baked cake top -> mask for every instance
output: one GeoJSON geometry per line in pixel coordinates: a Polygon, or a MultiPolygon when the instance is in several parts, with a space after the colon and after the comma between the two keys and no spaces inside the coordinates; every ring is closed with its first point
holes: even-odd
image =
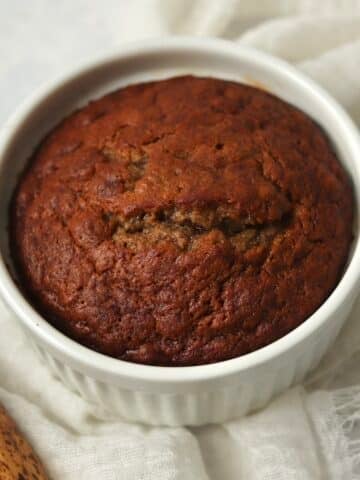
{"type": "Polygon", "coordinates": [[[11,245],[23,286],[46,318],[71,337],[95,350],[129,361],[163,365],[191,365],[220,361],[254,350],[279,338],[301,323],[319,307],[339,281],[351,241],[352,195],[348,180],[322,130],[305,114],[276,97],[253,87],[217,79],[186,76],[127,87],[91,103],[68,117],[49,134],[33,156],[14,196],[11,214],[11,245]]]}

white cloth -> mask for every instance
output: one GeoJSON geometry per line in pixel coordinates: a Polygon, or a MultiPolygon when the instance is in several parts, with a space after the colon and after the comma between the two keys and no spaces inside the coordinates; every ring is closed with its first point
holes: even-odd
{"type": "MultiPolygon", "coordinates": [[[[209,480],[220,479],[297,480],[318,479],[343,480],[360,478],[360,331],[360,300],[339,338],[318,369],[303,386],[296,387],[282,395],[261,412],[223,425],[189,429],[152,428],[126,424],[106,418],[101,410],[80,399],[51,376],[32,351],[13,317],[0,305],[0,398],[37,449],[53,479],[125,480],[209,480]]],[[[59,2],[44,0],[3,0],[0,21],[0,125],[20,100],[42,81],[77,62],[121,45],[123,41],[174,33],[220,36],[270,52],[294,63],[324,86],[345,106],[356,121],[360,123],[360,0],[259,0],[131,0],[104,0],[100,2],[81,0],[63,0],[59,2]]]]}

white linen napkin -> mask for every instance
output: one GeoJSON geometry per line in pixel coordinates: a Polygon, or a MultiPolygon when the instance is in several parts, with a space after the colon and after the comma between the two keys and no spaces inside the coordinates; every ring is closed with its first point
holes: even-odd
{"type": "MultiPolygon", "coordinates": [[[[343,480],[360,478],[360,299],[340,336],[319,367],[302,386],[298,386],[285,393],[260,412],[222,425],[197,428],[153,428],[123,423],[107,417],[105,413],[66,389],[38,360],[12,315],[0,303],[0,399],[19,424],[41,456],[52,479],[125,480],[239,480],[299,480],[316,479],[343,480]]],[[[0,19],[0,88],[3,93],[0,108],[0,126],[15,105],[40,82],[64,67],[121,45],[123,41],[175,33],[225,37],[269,52],[293,63],[328,89],[347,109],[360,125],[360,0],[323,0],[315,3],[310,0],[264,0],[257,2],[250,0],[135,0],[131,1],[107,0],[90,5],[84,0],[53,2],[42,0],[13,0],[2,7],[3,13],[0,19]]]]}

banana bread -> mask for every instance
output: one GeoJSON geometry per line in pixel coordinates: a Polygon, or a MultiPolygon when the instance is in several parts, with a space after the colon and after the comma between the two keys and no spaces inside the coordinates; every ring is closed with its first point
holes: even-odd
{"type": "Polygon", "coordinates": [[[353,197],[350,183],[323,131],[307,115],[273,95],[254,87],[218,79],[187,76],[126,87],[93,102],[68,117],[49,134],[35,152],[19,182],[10,210],[11,248],[22,287],[38,310],[56,327],[85,346],[120,359],[146,364],[176,366],[203,364],[225,360],[253,351],[283,336],[304,321],[325,301],[340,279],[352,238],[353,197]]]}

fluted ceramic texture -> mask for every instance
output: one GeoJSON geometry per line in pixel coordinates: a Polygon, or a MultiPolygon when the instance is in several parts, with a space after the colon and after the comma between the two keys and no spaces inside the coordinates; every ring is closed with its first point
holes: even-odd
{"type": "Polygon", "coordinates": [[[231,386],[211,391],[195,392],[186,392],[179,394],[163,394],[129,390],[97,380],[77,371],[53,357],[50,353],[35,343],[33,345],[43,361],[47,364],[55,376],[71,389],[85,399],[101,407],[115,417],[129,421],[155,425],[179,426],[184,425],[198,425],[221,422],[242,416],[252,411],[262,408],[277,395],[292,385],[302,381],[308,372],[315,368],[339,331],[336,324],[332,329],[322,333],[314,343],[309,345],[296,356],[291,357],[279,368],[272,368],[272,362],[258,376],[255,371],[251,381],[243,381],[241,372],[231,386]]]}

